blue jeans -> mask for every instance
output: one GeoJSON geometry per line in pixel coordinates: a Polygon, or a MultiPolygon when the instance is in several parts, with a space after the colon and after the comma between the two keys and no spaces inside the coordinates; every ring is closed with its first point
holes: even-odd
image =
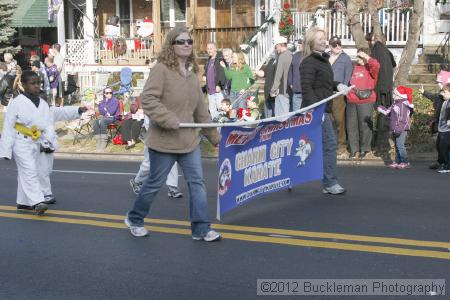
{"type": "Polygon", "coordinates": [[[396,156],[395,161],[397,164],[404,163],[408,163],[407,151],[405,145],[405,143],[407,135],[407,131],[402,131],[398,137],[394,137],[396,156]]]}
{"type": "Polygon", "coordinates": [[[275,116],[278,116],[283,115],[289,113],[289,98],[284,95],[280,94],[275,97],[275,105],[274,112],[275,116]]]}
{"type": "Polygon", "coordinates": [[[114,119],[110,118],[101,118],[103,119],[95,120],[93,127],[94,135],[102,134],[106,134],[108,125],[115,123],[114,119]]]}
{"type": "Polygon", "coordinates": [[[190,202],[190,214],[192,235],[198,237],[204,237],[210,229],[210,222],[208,218],[208,208],[206,190],[202,169],[200,148],[198,145],[192,152],[184,154],[162,153],[149,149],[150,163],[151,169],[149,175],[144,182],[139,194],[136,199],[132,210],[128,212],[128,218],[131,224],[135,226],[144,226],[144,219],[148,214],[155,197],[164,183],[175,161],[177,161],[182,169],[189,188],[190,202]]]}
{"type": "Polygon", "coordinates": [[[224,98],[223,93],[221,92],[213,94],[208,94],[208,101],[209,105],[208,106],[211,117],[211,119],[213,119],[218,116],[221,109],[221,102],[224,98]]]}
{"type": "Polygon", "coordinates": [[[324,115],[324,120],[322,124],[322,135],[323,157],[323,178],[322,182],[324,187],[330,187],[338,183],[337,180],[337,157],[336,153],[337,149],[337,143],[332,123],[330,118],[330,114],[325,112],[324,115]]]}
{"type": "Polygon", "coordinates": [[[295,93],[293,94],[292,107],[293,111],[299,110],[301,108],[302,100],[302,93],[295,93]]]}

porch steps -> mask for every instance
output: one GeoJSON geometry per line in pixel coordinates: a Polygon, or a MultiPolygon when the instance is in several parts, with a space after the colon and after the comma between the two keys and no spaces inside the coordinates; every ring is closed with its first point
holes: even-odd
{"type": "Polygon", "coordinates": [[[436,81],[436,74],[432,73],[414,73],[408,75],[408,82],[413,83],[417,83],[426,84],[424,83],[434,84],[436,81]]]}
{"type": "MultiPolygon", "coordinates": [[[[433,91],[437,92],[439,89],[436,83],[436,76],[439,71],[448,67],[448,63],[445,63],[445,59],[443,55],[443,46],[438,47],[428,47],[424,49],[423,54],[419,58],[419,63],[411,66],[410,72],[408,75],[408,81],[407,85],[412,88],[417,89],[423,85],[425,90],[429,91],[433,91]]],[[[447,61],[450,61],[450,54],[449,54],[450,47],[447,51],[447,61]]]]}
{"type": "Polygon", "coordinates": [[[411,66],[410,74],[428,74],[433,73],[431,74],[436,74],[438,73],[440,69],[442,64],[440,63],[418,63],[420,64],[415,64],[411,66]]]}
{"type": "Polygon", "coordinates": [[[424,87],[425,91],[434,92],[436,92],[436,94],[439,90],[439,88],[437,84],[431,84],[411,83],[407,83],[406,86],[407,86],[414,89],[414,90],[418,90],[422,86],[424,87]]]}

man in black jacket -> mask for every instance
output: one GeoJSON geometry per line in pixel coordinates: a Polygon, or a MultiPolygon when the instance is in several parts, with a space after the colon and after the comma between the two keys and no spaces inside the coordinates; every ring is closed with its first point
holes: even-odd
{"type": "MultiPolygon", "coordinates": [[[[377,84],[375,88],[376,96],[377,94],[376,106],[382,105],[388,108],[392,103],[393,76],[396,63],[392,54],[383,43],[375,39],[375,36],[372,32],[366,35],[366,39],[368,42],[371,49],[371,57],[375,58],[379,63],[380,67],[377,84]]],[[[387,156],[390,150],[389,139],[389,121],[386,116],[379,113],[378,112],[376,124],[377,124],[376,133],[374,139],[374,145],[378,153],[387,156]]]]}
{"type": "Polygon", "coordinates": [[[227,82],[225,77],[224,70],[220,65],[220,62],[223,61],[223,57],[222,53],[218,52],[215,43],[208,43],[207,50],[209,57],[204,67],[204,79],[206,83],[206,91],[208,95],[209,109],[210,114],[212,119],[218,116],[222,98],[223,100],[223,91],[225,87],[227,82]]]}
{"type": "Polygon", "coordinates": [[[271,55],[271,56],[268,62],[264,71],[265,75],[264,92],[265,103],[264,101],[264,118],[274,117],[275,101],[275,97],[270,96],[270,92],[273,85],[275,74],[277,67],[277,55],[275,50],[271,55]]]}

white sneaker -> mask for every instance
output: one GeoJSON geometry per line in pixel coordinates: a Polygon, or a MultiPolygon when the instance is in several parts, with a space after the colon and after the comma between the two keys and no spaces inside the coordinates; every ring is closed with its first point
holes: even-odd
{"type": "Polygon", "coordinates": [[[175,198],[182,198],[183,196],[183,194],[178,190],[172,189],[174,190],[169,190],[168,193],[168,197],[175,198]]]}
{"type": "Polygon", "coordinates": [[[217,232],[213,230],[209,230],[205,236],[204,237],[200,237],[192,236],[192,239],[195,240],[202,240],[207,242],[211,242],[216,241],[221,239],[221,235],[217,232]]]}
{"type": "Polygon", "coordinates": [[[323,192],[324,194],[328,194],[337,195],[345,193],[346,191],[343,187],[338,184],[336,184],[330,187],[327,187],[323,188],[323,192]]]}
{"type": "Polygon", "coordinates": [[[124,221],[124,222],[128,228],[129,228],[132,235],[136,237],[144,237],[149,235],[149,234],[148,230],[144,227],[133,226],[129,221],[128,217],[126,217],[124,221]]]}

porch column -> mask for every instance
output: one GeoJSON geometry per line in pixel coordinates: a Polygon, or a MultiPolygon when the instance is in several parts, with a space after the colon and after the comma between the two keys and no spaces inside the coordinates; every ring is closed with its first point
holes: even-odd
{"type": "Polygon", "coordinates": [[[161,6],[160,4],[160,0],[153,0],[152,11],[152,15],[154,27],[154,48],[155,54],[159,52],[161,48],[162,42],[163,37],[162,36],[161,26],[160,17],[160,10],[161,6]]]}
{"type": "Polygon", "coordinates": [[[92,64],[95,63],[95,50],[94,45],[95,31],[94,22],[95,18],[94,15],[94,11],[93,0],[86,0],[86,15],[84,19],[84,37],[87,42],[86,48],[87,62],[88,64],[92,64]]]}
{"type": "Polygon", "coordinates": [[[197,10],[197,0],[190,0],[189,18],[189,22],[188,26],[192,31],[196,26],[196,13],[195,13],[197,10]]]}
{"type": "Polygon", "coordinates": [[[62,49],[62,53],[64,53],[65,45],[65,29],[64,10],[64,1],[61,1],[61,4],[57,14],[57,38],[58,44],[60,44],[62,49]]]}
{"type": "Polygon", "coordinates": [[[275,38],[279,36],[279,30],[278,26],[281,16],[281,6],[282,8],[281,0],[271,0],[270,3],[270,14],[272,14],[274,18],[275,22],[273,25],[273,31],[272,35],[274,39],[275,38]]]}

